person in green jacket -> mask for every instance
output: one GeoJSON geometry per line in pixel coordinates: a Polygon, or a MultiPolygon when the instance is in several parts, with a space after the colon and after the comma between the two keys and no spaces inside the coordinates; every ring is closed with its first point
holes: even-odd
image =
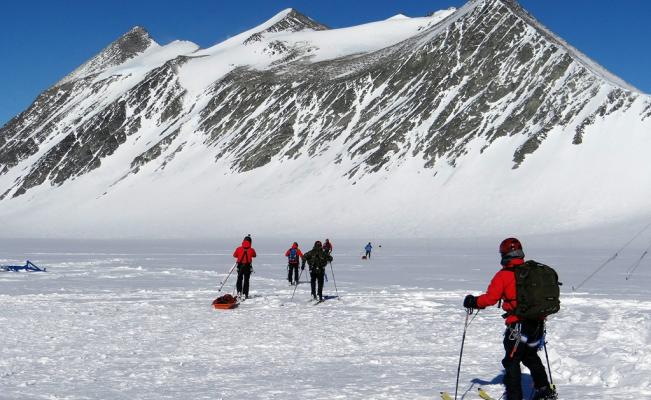
{"type": "Polygon", "coordinates": [[[304,253],[301,269],[305,268],[306,261],[309,267],[311,282],[311,294],[313,299],[317,301],[317,294],[319,301],[323,301],[323,295],[322,293],[326,268],[327,264],[333,260],[332,256],[326,253],[323,249],[321,241],[316,241],[312,250],[304,253]]]}

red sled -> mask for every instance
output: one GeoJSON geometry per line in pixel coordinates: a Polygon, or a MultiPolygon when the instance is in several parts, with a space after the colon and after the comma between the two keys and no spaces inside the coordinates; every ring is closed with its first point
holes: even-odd
{"type": "Polygon", "coordinates": [[[212,304],[214,309],[231,309],[236,307],[240,304],[239,303],[236,298],[229,294],[225,294],[225,295],[219,297],[214,300],[212,304]]]}

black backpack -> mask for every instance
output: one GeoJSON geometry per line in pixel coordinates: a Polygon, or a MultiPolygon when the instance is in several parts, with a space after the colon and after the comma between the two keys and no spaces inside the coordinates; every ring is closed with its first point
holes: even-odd
{"type": "Polygon", "coordinates": [[[511,313],[523,319],[539,319],[558,312],[560,309],[560,284],[556,271],[552,268],[544,264],[531,260],[513,268],[515,274],[516,284],[516,296],[517,306],[511,313]]]}
{"type": "Polygon", "coordinates": [[[320,272],[324,272],[328,262],[328,255],[321,249],[313,249],[310,253],[310,271],[320,272]]]}

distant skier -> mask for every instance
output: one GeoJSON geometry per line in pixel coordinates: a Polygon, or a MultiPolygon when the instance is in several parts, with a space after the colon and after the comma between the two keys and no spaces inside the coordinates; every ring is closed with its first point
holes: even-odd
{"type": "Polygon", "coordinates": [[[301,268],[303,270],[307,261],[309,267],[311,283],[311,294],[313,299],[316,300],[318,295],[318,300],[323,302],[323,297],[322,293],[325,273],[325,270],[328,263],[333,260],[332,256],[324,251],[321,241],[316,241],[312,250],[309,251],[304,254],[303,260],[301,268]],[[318,288],[316,287],[318,283],[318,288]]]}
{"type": "Polygon", "coordinates": [[[506,390],[506,400],[522,400],[521,375],[520,361],[530,370],[536,391],[531,400],[556,400],[557,396],[555,389],[551,387],[543,364],[537,353],[544,343],[545,325],[545,319],[529,320],[520,318],[512,313],[516,307],[516,280],[514,274],[514,267],[525,264],[523,248],[519,240],[515,238],[507,238],[500,244],[501,264],[503,268],[495,274],[485,294],[479,296],[467,295],[463,303],[464,308],[481,309],[493,305],[502,300],[502,307],[506,314],[505,322],[507,327],[503,343],[505,350],[505,358],[501,361],[506,371],[503,380],[506,390]]]}
{"type": "Polygon", "coordinates": [[[329,255],[332,253],[333,247],[331,242],[326,238],[324,243],[323,245],[323,249],[325,253],[329,255]]]}
{"type": "Polygon", "coordinates": [[[304,257],[303,254],[299,248],[297,242],[294,242],[291,248],[286,251],[285,256],[288,257],[288,280],[291,285],[298,285],[299,281],[299,272],[298,272],[300,260],[304,257]],[[293,275],[293,280],[291,279],[293,275]]]}
{"type": "Polygon", "coordinates": [[[250,235],[247,235],[242,242],[242,245],[236,249],[232,256],[236,258],[238,275],[236,286],[238,297],[244,296],[245,299],[248,298],[249,290],[249,282],[252,271],[252,259],[256,256],[256,252],[251,246],[251,239],[250,235]]]}
{"type": "Polygon", "coordinates": [[[371,254],[372,248],[371,242],[369,242],[365,247],[365,256],[368,260],[369,259],[371,258],[371,254]]]}

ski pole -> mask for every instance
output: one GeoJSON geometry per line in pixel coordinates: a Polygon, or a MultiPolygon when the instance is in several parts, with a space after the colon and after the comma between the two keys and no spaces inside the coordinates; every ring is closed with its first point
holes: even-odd
{"type": "Polygon", "coordinates": [[[337,298],[339,300],[340,300],[340,296],[339,298],[338,293],[336,282],[334,271],[331,262],[328,263],[330,264],[333,278],[333,282],[335,287],[337,298]]]}
{"type": "MultiPolygon", "coordinates": [[[[455,400],[457,399],[458,388],[459,384],[460,371],[463,351],[465,340],[467,329],[470,324],[474,318],[469,321],[469,317],[473,314],[473,309],[467,307],[466,312],[466,316],[465,320],[461,346],[458,366],[457,373],[455,391],[455,400]]],[[[475,316],[478,314],[479,310],[476,311],[475,316]]]]}
{"type": "Polygon", "coordinates": [[[218,290],[218,292],[221,292],[222,289],[225,284],[235,268],[237,264],[237,262],[236,261],[230,270],[226,278],[221,282],[220,281],[220,286],[218,290]]]}
{"type": "Polygon", "coordinates": [[[629,269],[625,278],[626,280],[630,280],[629,279],[638,267],[642,261],[643,259],[648,253],[651,249],[651,244],[642,254],[636,262],[629,269]]]}
{"type": "Polygon", "coordinates": [[[292,301],[297,288],[300,281],[301,275],[302,277],[302,273],[304,270],[304,268],[302,268],[300,274],[299,272],[299,277],[297,282],[296,283],[294,290],[290,299],[290,301],[292,301]]]}
{"type": "Polygon", "coordinates": [[[550,382],[550,386],[555,389],[555,385],[553,383],[552,373],[551,371],[549,359],[546,344],[546,340],[544,340],[543,343],[544,343],[543,347],[544,347],[547,364],[549,374],[550,382]]]}

